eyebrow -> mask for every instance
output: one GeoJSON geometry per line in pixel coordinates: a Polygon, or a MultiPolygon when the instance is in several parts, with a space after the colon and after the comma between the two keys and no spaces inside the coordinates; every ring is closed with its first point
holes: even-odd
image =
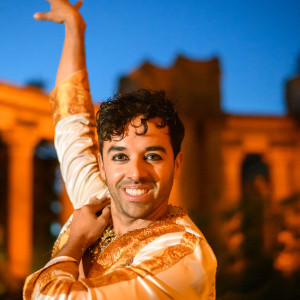
{"type": "Polygon", "coordinates": [[[151,146],[149,147],[148,148],[147,146],[146,151],[160,151],[164,153],[166,153],[166,149],[164,147],[160,146],[151,146]]]}
{"type": "MultiPolygon", "coordinates": [[[[166,153],[166,149],[164,147],[160,146],[151,146],[146,148],[146,151],[160,151],[164,153],[166,153]]],[[[127,149],[126,147],[118,146],[112,146],[108,149],[107,153],[109,153],[115,151],[123,151],[127,149]]]]}
{"type": "Polygon", "coordinates": [[[108,149],[107,153],[109,153],[113,151],[122,151],[126,150],[126,147],[116,146],[112,146],[108,149]]]}

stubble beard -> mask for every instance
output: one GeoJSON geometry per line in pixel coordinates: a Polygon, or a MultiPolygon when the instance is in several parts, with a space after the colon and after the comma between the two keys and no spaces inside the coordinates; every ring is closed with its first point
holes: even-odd
{"type": "MultiPolygon", "coordinates": [[[[121,185],[115,189],[116,188],[112,188],[108,183],[108,188],[112,198],[115,208],[115,214],[120,214],[121,216],[126,218],[132,221],[139,219],[147,219],[148,216],[155,210],[155,206],[153,205],[155,201],[155,199],[150,200],[152,201],[142,202],[129,202],[127,198],[121,196],[122,191],[122,185],[121,185]]],[[[112,214],[114,214],[113,212],[112,210],[112,214]]]]}

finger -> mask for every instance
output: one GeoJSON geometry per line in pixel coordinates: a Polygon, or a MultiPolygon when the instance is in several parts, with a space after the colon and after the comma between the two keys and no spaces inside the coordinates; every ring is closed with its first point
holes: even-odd
{"type": "Polygon", "coordinates": [[[100,202],[98,201],[102,198],[97,198],[97,196],[95,196],[91,198],[90,199],[88,202],[88,204],[96,204],[94,203],[100,202]]]}
{"type": "Polygon", "coordinates": [[[110,203],[110,198],[106,198],[108,197],[100,199],[97,199],[93,200],[93,201],[88,204],[87,204],[90,209],[93,213],[95,213],[101,210],[110,203]]]}
{"type": "Polygon", "coordinates": [[[103,210],[103,211],[102,215],[104,216],[108,216],[106,215],[110,216],[111,208],[110,204],[109,206],[108,204],[103,210]]]}
{"type": "Polygon", "coordinates": [[[39,12],[37,13],[35,13],[33,17],[35,17],[33,18],[40,21],[49,20],[50,14],[51,13],[47,13],[39,12]]]}
{"type": "Polygon", "coordinates": [[[83,3],[83,2],[84,1],[80,0],[74,5],[74,9],[75,7],[78,11],[79,10],[83,3]]]}
{"type": "Polygon", "coordinates": [[[98,217],[98,221],[102,224],[106,224],[104,225],[106,226],[110,218],[111,214],[111,210],[110,205],[107,205],[102,211],[102,212],[101,216],[98,217]]]}

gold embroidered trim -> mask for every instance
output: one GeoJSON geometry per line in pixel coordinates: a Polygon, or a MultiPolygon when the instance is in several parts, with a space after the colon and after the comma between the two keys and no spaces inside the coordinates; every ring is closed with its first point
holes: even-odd
{"type": "Polygon", "coordinates": [[[201,238],[185,231],[181,243],[177,245],[171,246],[164,250],[162,252],[148,260],[136,266],[131,265],[121,268],[117,269],[112,272],[106,273],[101,276],[93,276],[88,278],[90,279],[85,279],[89,286],[94,288],[98,287],[117,283],[122,281],[129,280],[133,279],[139,276],[144,277],[147,275],[154,275],[166,270],[171,267],[185,256],[192,253],[197,246],[200,242],[201,238]]]}
{"type": "MultiPolygon", "coordinates": [[[[37,283],[39,286],[39,290],[48,293],[47,288],[49,291],[49,282],[57,280],[57,274],[63,275],[61,274],[67,275],[63,277],[68,279],[68,280],[73,282],[77,279],[79,274],[78,269],[78,263],[74,260],[70,261],[60,261],[55,263],[49,267],[45,270],[42,269],[32,274],[26,278],[23,289],[23,300],[31,300],[34,289],[37,283]],[[56,266],[59,265],[59,268],[56,266]]],[[[60,279],[57,284],[61,285],[60,279]]],[[[51,297],[53,294],[53,292],[50,292],[51,297]]],[[[55,292],[58,291],[54,287],[55,292]]]]}
{"type": "MultiPolygon", "coordinates": [[[[51,296],[63,294],[69,294],[73,292],[86,290],[88,288],[95,288],[137,278],[138,276],[143,277],[147,275],[155,275],[171,267],[187,255],[193,253],[195,249],[204,238],[196,236],[185,231],[185,227],[176,223],[177,218],[186,215],[181,212],[170,218],[168,217],[155,223],[148,227],[130,232],[113,241],[103,252],[99,257],[97,262],[94,263],[87,278],[76,281],[78,268],[75,264],[70,265],[70,262],[59,263],[59,268],[55,265],[40,273],[32,275],[28,283],[26,290],[26,297],[23,299],[30,299],[35,283],[42,287],[41,293],[51,296]],[[168,247],[156,255],[138,265],[132,265],[132,262],[137,253],[145,246],[158,237],[171,232],[184,232],[180,244],[168,247]],[[57,279],[57,272],[66,274],[63,279],[47,286],[49,279],[53,280],[57,279]],[[74,278],[69,277],[72,273],[74,278]]],[[[63,240],[67,239],[68,229],[65,233],[66,237],[60,238],[59,244],[63,244],[63,240]]]]}
{"type": "Polygon", "coordinates": [[[138,251],[155,239],[165,234],[175,232],[181,232],[185,231],[185,227],[182,225],[176,224],[176,219],[187,214],[181,209],[170,206],[169,209],[169,213],[167,217],[154,223],[146,228],[138,229],[127,233],[114,239],[103,251],[98,257],[97,261],[94,261],[95,258],[93,252],[87,252],[83,259],[85,268],[86,276],[89,277],[99,276],[99,274],[105,274],[122,267],[129,266],[133,260],[138,251]]]}
{"type": "Polygon", "coordinates": [[[94,111],[90,93],[87,70],[81,70],[65,80],[56,86],[50,94],[50,98],[53,114],[55,124],[62,119],[69,116],[80,113],[89,113],[91,117],[91,122],[93,122],[94,116],[94,111]]]}
{"type": "Polygon", "coordinates": [[[67,294],[71,292],[77,292],[87,290],[87,288],[81,281],[77,281],[78,275],[78,264],[75,262],[69,262],[60,262],[51,266],[45,271],[35,273],[26,279],[23,296],[24,300],[32,299],[32,295],[34,290],[34,287],[37,283],[39,287],[39,294],[46,295],[52,297],[63,294],[67,294]],[[62,277],[58,279],[59,276],[63,276],[62,277]]]}
{"type": "MultiPolygon", "coordinates": [[[[95,262],[98,258],[101,253],[105,250],[110,243],[117,239],[125,235],[116,237],[115,233],[111,224],[109,224],[104,230],[99,239],[94,245],[87,249],[86,254],[89,258],[88,258],[91,262],[95,262]]],[[[166,217],[155,222],[149,228],[159,222],[165,221],[169,223],[171,222],[175,222],[177,218],[182,217],[187,215],[186,211],[179,207],[168,205],[168,212],[166,217]]],[[[70,232],[69,224],[66,230],[61,234],[58,237],[54,244],[52,251],[51,258],[53,258],[66,243],[68,240],[70,232]]],[[[131,234],[136,231],[139,232],[146,228],[131,231],[125,234],[126,235],[131,234]]]]}
{"type": "Polygon", "coordinates": [[[171,246],[166,249],[160,254],[142,263],[136,267],[146,270],[148,273],[153,275],[158,273],[169,268],[179,261],[183,257],[193,252],[195,248],[198,244],[201,238],[190,233],[186,232],[183,236],[180,244],[171,246]]]}
{"type": "MultiPolygon", "coordinates": [[[[116,236],[112,225],[108,225],[101,236],[97,242],[88,249],[86,254],[90,255],[91,262],[95,262],[108,245],[115,240],[121,237],[122,236],[116,236]]],[[[169,204],[168,209],[167,216],[157,221],[150,226],[152,226],[156,223],[168,219],[175,218],[186,215],[186,212],[181,209],[181,208],[170,205],[169,204]]],[[[129,232],[133,234],[134,231],[129,232]]],[[[139,231],[140,229],[136,230],[139,231]]],[[[126,235],[128,234],[127,232],[126,235]]]]}
{"type": "Polygon", "coordinates": [[[106,249],[109,244],[117,238],[112,225],[108,225],[105,229],[100,238],[95,244],[88,248],[86,252],[90,257],[91,262],[94,263],[98,258],[101,253],[106,249]]]}
{"type": "Polygon", "coordinates": [[[69,224],[67,229],[61,234],[58,237],[54,244],[51,255],[51,259],[53,259],[59,251],[66,243],[68,239],[70,232],[70,227],[69,229],[70,224],[69,224]]]}
{"type": "MultiPolygon", "coordinates": [[[[30,276],[26,281],[24,292],[24,299],[31,299],[34,285],[38,284],[40,288],[40,293],[52,297],[63,294],[70,295],[74,292],[85,291],[89,288],[97,288],[120,282],[137,278],[138,276],[143,277],[147,275],[154,275],[171,267],[179,261],[185,256],[192,253],[200,242],[201,238],[185,231],[180,244],[169,247],[150,259],[136,266],[131,265],[127,267],[120,268],[112,272],[105,274],[96,276],[92,278],[87,278],[76,281],[78,274],[78,267],[76,263],[64,262],[59,262],[59,270],[55,264],[42,273],[36,273],[30,276]],[[59,274],[65,274],[62,279],[56,280],[59,274]]],[[[176,227],[176,223],[171,225],[176,227]]]]}

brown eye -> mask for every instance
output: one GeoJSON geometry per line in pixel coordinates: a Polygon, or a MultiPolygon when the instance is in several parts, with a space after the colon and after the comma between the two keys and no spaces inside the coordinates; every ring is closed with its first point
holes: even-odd
{"type": "Polygon", "coordinates": [[[112,157],[112,160],[115,161],[125,161],[129,160],[128,156],[124,154],[120,153],[122,154],[117,154],[112,157]]]}
{"type": "Polygon", "coordinates": [[[162,158],[159,154],[153,153],[149,153],[151,154],[146,155],[145,160],[150,161],[158,161],[162,160],[162,158]]]}

